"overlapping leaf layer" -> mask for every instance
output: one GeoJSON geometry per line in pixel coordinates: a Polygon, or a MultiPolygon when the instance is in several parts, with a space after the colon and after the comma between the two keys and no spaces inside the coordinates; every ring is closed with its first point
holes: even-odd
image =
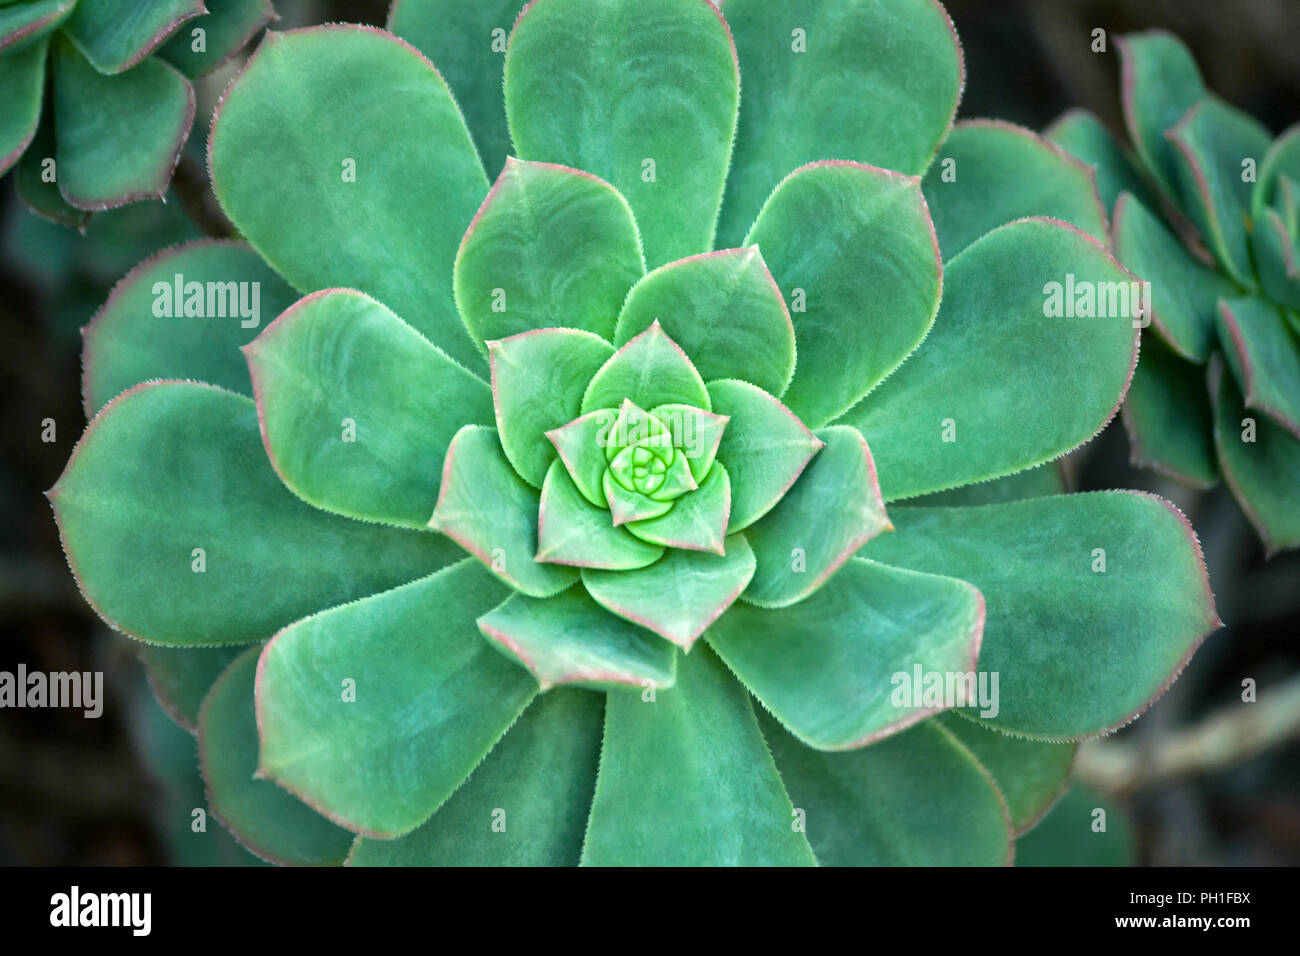
{"type": "Polygon", "coordinates": [[[51,496],[69,559],[87,597],[111,623],[150,645],[145,662],[177,718],[197,726],[215,811],[259,855],[281,862],[562,864],[997,864],[1063,789],[1075,741],[1124,723],[1160,693],[1216,619],[1196,541],[1170,505],[1138,494],[1063,495],[1050,462],[1095,435],[1126,395],[1138,345],[1131,315],[1046,311],[1042,289],[1054,282],[1122,283],[1091,173],[1032,132],[993,122],[951,125],[964,77],[960,48],[943,8],[931,0],[727,0],[724,16],[707,0],[489,0],[400,0],[387,32],[340,25],[269,35],[229,91],[213,123],[210,150],[215,191],[249,246],[196,244],[172,250],[126,277],[86,337],[86,401],[93,420],[51,496]],[[152,281],[180,271],[197,284],[256,283],[278,318],[265,329],[146,318],[152,281]]]}

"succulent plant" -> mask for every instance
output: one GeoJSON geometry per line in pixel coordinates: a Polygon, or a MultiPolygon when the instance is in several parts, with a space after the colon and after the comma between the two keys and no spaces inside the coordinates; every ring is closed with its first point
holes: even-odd
{"type": "Polygon", "coordinates": [[[1300,201],[1300,126],[1293,126],[1276,138],[1252,117],[1207,90],[1192,55],[1176,37],[1158,30],[1120,38],[1122,106],[1131,146],[1117,142],[1095,117],[1083,111],[1067,112],[1046,134],[1095,168],[1106,204],[1113,209],[1114,246],[1120,261],[1150,284],[1151,329],[1146,333],[1142,360],[1123,410],[1134,462],[1193,487],[1210,488],[1223,478],[1270,553],[1300,546],[1300,270],[1297,264],[1297,205],[1300,201]]]}
{"type": "Polygon", "coordinates": [[[531,4],[403,0],[391,24],[464,84],[455,94],[418,49],[382,30],[338,25],[267,35],[214,116],[209,151],[214,191],[248,243],[201,241],[163,252],[126,276],[85,331],[86,431],[50,495],[71,569],[100,616],[139,641],[156,690],[178,721],[196,729],[212,810],[256,853],[279,862],[593,864],[1001,863],[1066,784],[1076,740],[1126,724],[1166,688],[1217,619],[1195,534],[1168,502],[1132,492],[1063,495],[1052,461],[1089,439],[1116,413],[1135,364],[1138,331],[1130,315],[1050,316],[1045,283],[1131,281],[1105,248],[1105,222],[1089,170],[1026,130],[981,120],[951,128],[964,77],[960,47],[943,7],[929,0],[728,1],[724,16],[707,0],[538,0],[531,4]]]}
{"type": "Polygon", "coordinates": [[[15,165],[18,191],[32,211],[59,222],[83,228],[93,212],[164,195],[194,120],[195,98],[190,80],[215,69],[240,49],[275,16],[269,0],[207,0],[171,0],[12,0],[0,5],[0,101],[6,105],[0,120],[0,176],[15,165]]]}

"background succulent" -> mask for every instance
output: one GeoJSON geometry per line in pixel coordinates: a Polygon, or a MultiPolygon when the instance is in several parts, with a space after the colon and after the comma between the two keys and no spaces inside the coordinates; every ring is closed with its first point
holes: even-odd
{"type": "Polygon", "coordinates": [[[194,119],[195,99],[190,79],[212,71],[241,48],[275,16],[269,0],[209,0],[210,8],[201,0],[18,0],[0,6],[0,101],[6,105],[0,120],[0,175],[16,165],[17,191],[33,211],[60,222],[83,227],[93,212],[164,195],[194,119]]]}
{"type": "Polygon", "coordinates": [[[1174,36],[1156,30],[1118,40],[1121,61],[1122,105],[1132,149],[1116,141],[1093,115],[1074,110],[1055,122],[1046,135],[1095,167],[1106,206],[1112,207],[1116,254],[1127,267],[1151,283],[1151,328],[1145,337],[1143,358],[1123,411],[1134,461],[1197,488],[1216,485],[1220,473],[1270,552],[1300,546],[1300,321],[1297,204],[1300,200],[1300,127],[1292,127],[1274,139],[1265,126],[1206,89],[1190,51],[1174,36]]]}
{"type": "Polygon", "coordinates": [[[86,331],[84,393],[91,424],[51,496],[69,560],[88,599],[106,620],[140,640],[157,691],[179,721],[196,727],[213,810],[258,854],[283,862],[786,863],[999,863],[1063,788],[1076,740],[1129,722],[1170,682],[1217,619],[1194,534],[1167,502],[1125,492],[1062,496],[1051,461],[1093,436],[1116,412],[1136,363],[1137,330],[1129,315],[1048,317],[1043,288],[1053,281],[1123,283],[1090,170],[1026,130],[985,120],[951,126],[964,75],[956,35],[938,3],[728,1],[724,20],[707,0],[535,0],[508,31],[519,3],[478,4],[464,22],[478,42],[438,47],[462,5],[405,0],[391,24],[464,82],[465,121],[441,75],[413,48],[381,31],[339,26],[269,35],[224,99],[209,142],[214,190],[248,243],[194,242],[144,262],[121,282],[86,331]],[[608,445],[566,442],[599,410],[639,423],[677,407],[719,435],[712,463],[677,444],[634,453],[655,425],[608,445]],[[970,672],[999,676],[997,714],[891,699],[895,674],[970,672]],[[270,328],[210,315],[208,283],[255,283],[270,328]],[[664,516],[617,511],[654,500],[653,458],[681,483],[664,516]],[[504,51],[504,112],[517,161],[505,162],[497,86],[504,51]]]}

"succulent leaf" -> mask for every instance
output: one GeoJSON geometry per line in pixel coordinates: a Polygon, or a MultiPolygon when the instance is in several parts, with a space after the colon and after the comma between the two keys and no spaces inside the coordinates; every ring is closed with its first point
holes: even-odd
{"type": "Polygon", "coordinates": [[[99,412],[79,442],[62,476],[49,493],[68,560],[88,601],[112,626],[146,642],[179,646],[232,644],[264,639],[277,628],[314,611],[380,591],[436,570],[458,555],[452,543],[433,535],[355,522],[312,509],[285,489],[266,460],[253,401],[216,388],[189,383],[152,383],[129,390],[99,412]],[[123,558],[129,558],[132,570],[124,574],[123,558]]]}
{"type": "Polygon", "coordinates": [[[729,423],[729,416],[704,411],[687,405],[672,404],[655,407],[651,412],[655,419],[666,424],[670,432],[680,436],[675,445],[679,457],[684,458],[692,476],[697,483],[702,481],[714,463],[721,440],[729,423]]]}
{"type": "Polygon", "coordinates": [[[639,460],[646,461],[645,455],[653,455],[666,464],[674,458],[673,437],[670,431],[654,416],[646,412],[629,399],[625,399],[620,405],[611,430],[600,440],[606,460],[612,468],[624,451],[631,448],[641,448],[644,453],[639,460]]]}
{"type": "Polygon", "coordinates": [[[729,28],[709,0],[662,0],[650,6],[636,0],[537,0],[527,6],[513,27],[506,56],[504,88],[506,112],[514,145],[521,158],[562,164],[591,172],[613,184],[634,210],[651,268],[711,247],[735,132],[739,93],[739,74],[729,28]]]}
{"type": "Polygon", "coordinates": [[[1300,181],[1300,122],[1286,129],[1273,143],[1257,167],[1257,182],[1251,196],[1251,211],[1253,216],[1258,217],[1270,203],[1276,205],[1283,179],[1289,178],[1293,184],[1300,181]]]}
{"type": "Polygon", "coordinates": [[[1249,408],[1263,411],[1300,441],[1300,349],[1280,310],[1263,300],[1252,296],[1220,300],[1217,312],[1219,336],[1226,358],[1249,408]]]}
{"type": "Polygon", "coordinates": [[[577,418],[585,388],[598,369],[610,358],[614,350],[608,342],[594,334],[570,328],[549,328],[523,333],[488,343],[496,426],[505,453],[518,475],[537,489],[541,487],[550,464],[555,460],[556,448],[547,435],[577,418]]]}
{"type": "Polygon", "coordinates": [[[749,528],[748,536],[756,555],[757,570],[743,597],[745,601],[763,607],[785,607],[803,599],[823,585],[863,544],[881,532],[890,530],[872,456],[861,434],[849,426],[833,426],[817,431],[817,438],[826,444],[791,488],[769,513],[749,528]]]}
{"type": "Polygon", "coordinates": [[[982,482],[921,496],[908,501],[908,505],[964,506],[1000,503],[1063,493],[1067,490],[1061,466],[1058,462],[1051,462],[1039,466],[986,482],[982,482]]]}
{"type": "Polygon", "coordinates": [[[202,0],[154,0],[142,6],[133,0],[79,0],[63,29],[97,72],[104,74],[117,74],[137,65],[185,22],[207,12],[202,0]]]}
{"type": "Polygon", "coordinates": [[[1218,482],[1218,473],[1213,446],[1211,408],[1206,388],[1205,369],[1185,361],[1162,343],[1159,338],[1148,334],[1144,337],[1141,357],[1122,410],[1123,422],[1129,438],[1131,462],[1195,487],[1210,488],[1218,482]]]}
{"type": "Polygon", "coordinates": [[[1251,238],[1253,258],[1264,295],[1276,302],[1289,308],[1300,308],[1300,257],[1297,253],[1296,242],[1282,217],[1276,209],[1265,209],[1255,223],[1251,238]]]}
{"type": "Polygon", "coordinates": [[[702,254],[663,266],[639,281],[628,294],[619,317],[613,342],[622,346],[658,320],[668,336],[681,345],[705,381],[726,378],[743,378],[771,393],[780,395],[789,383],[795,368],[795,334],[787,306],[756,246],[702,254]]]}
{"type": "Polygon", "coordinates": [[[259,771],[330,819],[366,836],[394,837],[412,831],[447,800],[535,696],[538,685],[531,676],[491,648],[479,633],[474,620],[506,598],[508,590],[475,562],[467,558],[428,577],[366,599],[305,618],[279,632],[265,648],[258,665],[256,703],[261,745],[259,771]],[[349,680],[354,699],[348,700],[349,680]]]}
{"type": "Polygon", "coordinates": [[[1179,176],[1183,205],[1220,264],[1238,282],[1247,288],[1255,288],[1246,229],[1254,184],[1243,181],[1243,162],[1250,160],[1257,162],[1264,157],[1271,139],[1267,129],[1247,114],[1212,96],[1207,96],[1189,108],[1187,112],[1166,134],[1175,149],[1175,167],[1179,176]]]}
{"type": "Polygon", "coordinates": [[[1205,96],[1205,88],[1195,61],[1181,41],[1166,32],[1156,30],[1116,38],[1116,46],[1120,54],[1122,104],[1127,130],[1138,154],[1145,166],[1169,196],[1177,196],[1181,188],[1174,149],[1165,135],[1196,101],[1205,96]]]}
{"type": "MultiPolygon", "coordinates": [[[[605,503],[610,512],[614,527],[663,515],[672,509],[674,502],[653,499],[634,490],[619,482],[616,476],[634,452],[643,450],[629,448],[617,458],[605,472],[601,482],[605,497],[605,503]]],[[[649,464],[662,469],[663,463],[652,457],[649,464]]],[[[636,469],[641,470],[639,464],[636,469]]]]}
{"type": "Polygon", "coordinates": [[[603,696],[583,690],[560,688],[536,698],[468,779],[425,824],[396,841],[358,837],[347,862],[353,866],[428,866],[432,865],[577,866],[600,753],[603,724],[603,696]],[[483,824],[494,817],[502,812],[507,825],[500,831],[483,824]]]}
{"type": "Polygon", "coordinates": [[[931,0],[808,0],[794,7],[780,0],[728,0],[724,13],[735,35],[744,79],[734,160],[719,234],[724,244],[737,243],[774,187],[789,170],[830,157],[845,158],[911,174],[922,174],[951,125],[965,80],[962,50],[944,7],[931,0]]]}
{"type": "Polygon", "coordinates": [[[203,0],[208,12],[187,21],[157,49],[157,54],[192,79],[211,73],[230,59],[277,16],[270,0],[203,0]],[[204,50],[194,50],[195,30],[203,30],[204,50]]]}
{"type": "Polygon", "coordinates": [[[740,380],[721,380],[710,383],[708,390],[716,412],[730,416],[717,451],[718,460],[735,476],[728,529],[733,533],[744,529],[769,512],[791,487],[824,443],[805,427],[791,411],[762,389],[740,380]]]}
{"type": "Polygon", "coordinates": [[[463,423],[491,424],[493,416],[491,390],[380,303],[366,295],[349,290],[325,290],[298,301],[244,349],[257,400],[260,426],[270,462],[288,487],[311,505],[349,517],[425,529],[438,498],[442,465],[449,443],[463,423]]]}
{"type": "Polygon", "coordinates": [[[578,169],[509,159],[465,234],[454,263],[455,298],[467,330],[476,343],[556,327],[581,329],[606,339],[612,338],[618,312],[629,287],[645,273],[637,226],[625,199],[607,183],[578,169]]]}
{"type": "Polygon", "coordinates": [[[782,181],[764,205],[745,242],[761,246],[765,260],[791,304],[799,363],[787,390],[779,398],[811,428],[819,427],[855,404],[903,361],[928,333],[938,308],[942,282],[938,248],[918,178],[854,163],[821,161],[795,171],[782,181]]]}
{"type": "Polygon", "coordinates": [[[644,542],[625,528],[613,526],[609,511],[595,507],[585,499],[560,462],[551,464],[542,489],[538,526],[537,561],[577,567],[629,571],[651,564],[662,554],[664,548],[644,542]]]}
{"type": "Polygon", "coordinates": [[[204,701],[198,723],[200,765],[213,814],[234,834],[243,846],[262,858],[279,864],[336,865],[344,861],[353,842],[353,834],[326,819],[269,780],[255,779],[258,763],[259,741],[254,702],[254,687],[261,646],[248,648],[220,674],[204,701]]]}
{"type": "Polygon", "coordinates": [[[246,645],[236,645],[206,648],[196,647],[179,648],[140,643],[137,650],[150,686],[162,707],[176,724],[191,733],[196,731],[200,708],[211,687],[230,664],[246,650],[246,645]]]}
{"type": "Polygon", "coordinates": [[[494,39],[508,35],[526,0],[477,0],[469,5],[460,0],[396,0],[391,5],[387,26],[391,32],[409,41],[438,66],[456,97],[489,175],[496,175],[512,150],[502,97],[503,53],[494,39]]]}
{"type": "Polygon", "coordinates": [[[704,645],[679,662],[676,688],[659,695],[616,694],[608,696],[602,757],[582,855],[583,864],[597,866],[626,865],[816,865],[806,838],[792,826],[795,812],[761,734],[747,694],[704,645]]]}
{"type": "MultiPolygon", "coordinates": [[[[728,533],[731,507],[731,484],[727,469],[719,462],[713,466],[699,488],[675,501],[671,509],[661,516],[627,521],[627,530],[643,541],[669,548],[705,552],[721,555],[725,553],[725,540],[728,533]]],[[[678,455],[675,460],[685,468],[685,459],[678,455]]]]}
{"type": "Polygon", "coordinates": [[[984,236],[947,265],[943,309],[925,345],[866,401],[839,420],[862,431],[879,465],[884,499],[890,501],[1006,475],[1051,460],[1093,437],[1117,412],[1137,359],[1138,332],[1132,315],[1137,283],[1094,238],[1064,223],[1040,218],[1011,223],[984,236]],[[1107,314],[1080,316],[1075,306],[1087,294],[1107,314]],[[1054,282],[1061,311],[1053,316],[1048,288],[1054,282]],[[1017,409],[1015,427],[1007,428],[1007,409],[1017,409]]]}
{"type": "Polygon", "coordinates": [[[296,301],[299,296],[246,245],[234,241],[205,239],[170,248],[139,264],[117,283],[110,295],[83,331],[83,406],[89,419],[114,397],[133,385],[156,379],[188,379],[212,384],[250,397],[254,396],[247,363],[238,350],[262,332],[268,318],[278,315],[296,301]],[[166,319],[156,314],[160,303],[165,306],[166,319]],[[208,289],[214,289],[210,311],[208,289]]]}
{"type": "Polygon", "coordinates": [[[1287,232],[1293,243],[1300,242],[1300,186],[1291,176],[1284,174],[1279,177],[1277,185],[1277,196],[1274,208],[1278,211],[1287,232]]]}
{"type": "Polygon", "coordinates": [[[62,33],[53,39],[53,103],[57,144],[59,187],[65,199],[75,207],[98,211],[139,200],[163,197],[196,113],[194,91],[186,79],[170,65],[153,57],[118,75],[105,75],[97,71],[62,33]]]}
{"type": "Polygon", "coordinates": [[[1237,501],[1264,543],[1269,554],[1300,546],[1300,509],[1295,508],[1294,493],[1295,476],[1300,473],[1300,440],[1267,415],[1251,415],[1231,374],[1225,373],[1222,361],[1212,362],[1209,373],[1211,397],[1214,411],[1214,437],[1221,470],[1237,501]]]}
{"type": "Polygon", "coordinates": [[[447,449],[439,495],[429,525],[461,545],[513,589],[535,597],[546,597],[562,591],[577,579],[574,570],[536,561],[540,495],[521,480],[510,467],[494,430],[469,424],[458,431],[447,449]]]}
{"type": "Polygon", "coordinates": [[[92,212],[74,207],[63,197],[57,182],[46,181],[46,161],[55,158],[56,148],[52,109],[44,109],[33,139],[18,159],[14,174],[15,185],[19,196],[30,211],[51,222],[72,227],[84,232],[92,216],[92,212]]]}
{"type": "Polygon", "coordinates": [[[755,565],[754,556],[744,535],[730,535],[725,542],[725,554],[719,555],[672,548],[653,564],[632,574],[586,569],[582,571],[583,584],[590,595],[612,613],[649,629],[689,652],[700,635],[732,605],[752,577],[755,565]]]}
{"type": "Polygon", "coordinates": [[[1016,840],[1016,865],[1022,867],[1133,867],[1139,862],[1133,823],[1124,806],[1113,799],[1076,782],[1049,811],[1035,828],[1016,840]],[[1100,809],[1107,813],[1108,829],[1104,832],[1094,832],[1084,824],[1100,809]]]}
{"type": "Polygon", "coordinates": [[[779,721],[806,745],[823,750],[847,750],[872,744],[937,712],[915,701],[896,701],[894,676],[920,667],[924,672],[973,672],[984,622],[984,600],[976,589],[964,581],[898,569],[855,557],[813,595],[793,605],[772,611],[740,603],[711,627],[705,639],[741,681],[779,721]]]}
{"type": "MultiPolygon", "coordinates": [[[[648,496],[654,500],[672,502],[686,493],[700,488],[703,482],[697,482],[688,460],[684,454],[675,454],[671,463],[664,467],[660,461],[652,459],[644,466],[634,466],[634,472],[644,469],[648,472],[645,479],[658,486],[648,492],[648,496]],[[655,474],[661,467],[663,470],[662,474],[655,474]]],[[[641,453],[641,449],[626,449],[635,453],[641,453]]]]}
{"type": "Polygon", "coordinates": [[[868,747],[841,753],[828,753],[806,747],[763,712],[760,723],[795,805],[806,814],[808,838],[822,864],[828,866],[992,866],[1009,864],[1012,853],[1008,809],[990,774],[964,745],[932,719],[868,747]]]}
{"type": "Polygon", "coordinates": [[[356,288],[384,303],[456,360],[486,379],[487,363],[465,329],[452,300],[452,267],[459,244],[489,184],[449,89],[430,63],[404,42],[372,28],[334,25],[267,35],[214,116],[209,148],[213,187],[226,212],[245,237],[282,276],[303,293],[334,287],[356,288]]]}
{"type": "Polygon", "coordinates": [[[1115,206],[1113,227],[1117,257],[1139,278],[1151,284],[1150,319],[1166,343],[1186,359],[1203,364],[1215,344],[1214,324],[1217,300],[1221,297],[1232,295],[1236,287],[1231,281],[1197,260],[1148,208],[1130,194],[1121,195],[1115,206]]]}
{"type": "Polygon", "coordinates": [[[711,411],[709,395],[700,374],[680,346],[670,338],[656,320],[644,331],[623,344],[596,373],[590,382],[582,399],[581,410],[583,414],[602,408],[620,407],[624,401],[629,401],[644,409],[666,404],[684,404],[711,411]]]}
{"type": "Polygon", "coordinates": [[[1128,192],[1150,208],[1158,208],[1160,199],[1139,171],[1129,150],[1118,142],[1095,115],[1083,109],[1070,109],[1044,131],[1044,137],[1092,167],[1095,174],[1098,193],[1106,210],[1113,210],[1121,192],[1128,192]]]}
{"type": "Polygon", "coordinates": [[[1007,803],[1013,827],[1017,836],[1032,828],[1066,790],[1077,747],[1075,743],[1057,744],[1019,738],[983,727],[977,720],[966,719],[961,712],[944,713],[936,718],[942,726],[967,747],[990,773],[1007,803]]]}
{"type": "Polygon", "coordinates": [[[32,2],[12,4],[0,10],[0,53],[10,57],[30,48],[65,21],[77,4],[77,0],[32,0],[32,2]]]}
{"type": "Polygon", "coordinates": [[[1161,498],[1137,492],[1103,492],[1049,497],[971,508],[890,508],[897,532],[876,538],[863,551],[864,556],[898,566],[967,580],[982,592],[989,607],[979,661],[981,671],[1000,674],[1000,712],[982,719],[986,726],[1028,737],[1058,741],[1096,735],[1127,724],[1168,688],[1204,637],[1219,625],[1198,544],[1181,513],[1161,498]]]}
{"type": "Polygon", "coordinates": [[[577,418],[562,427],[547,432],[546,436],[555,448],[566,471],[584,498],[596,507],[609,507],[603,481],[610,462],[606,454],[607,438],[612,422],[617,422],[618,412],[612,409],[600,409],[577,418]]]}
{"type": "Polygon", "coordinates": [[[650,631],[606,612],[579,586],[547,599],[538,599],[515,594],[477,620],[485,639],[535,677],[543,692],[568,683],[595,690],[621,691],[631,688],[670,688],[675,680],[677,657],[675,649],[650,631]]]}
{"type": "Polygon", "coordinates": [[[43,41],[32,44],[21,51],[0,56],[0,100],[6,104],[5,112],[0,117],[0,176],[13,166],[35,137],[39,123],[43,98],[48,43],[43,41]]]}
{"type": "Polygon", "coordinates": [[[1055,144],[1022,127],[1001,121],[976,119],[958,122],[940,148],[939,163],[931,167],[922,185],[945,263],[950,261],[986,233],[1010,221],[1031,216],[1049,217],[1068,222],[1105,244],[1109,244],[1106,216],[1093,170],[1055,144]]]}

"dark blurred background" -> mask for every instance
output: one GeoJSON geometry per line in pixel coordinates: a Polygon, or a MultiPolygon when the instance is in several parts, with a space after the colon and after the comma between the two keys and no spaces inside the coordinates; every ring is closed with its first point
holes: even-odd
{"type": "MultiPolygon", "coordinates": [[[[156,250],[200,234],[186,214],[201,186],[208,119],[237,62],[199,83],[199,110],[178,183],[192,187],[168,203],[141,204],[96,217],[85,237],[33,217],[16,200],[8,177],[0,181],[0,443],[6,453],[0,475],[0,670],[104,671],[107,699],[101,719],[87,720],[74,710],[0,710],[0,864],[253,863],[212,821],[205,835],[190,832],[190,810],[204,805],[192,738],[164,716],[145,687],[130,641],[108,631],[83,602],[65,565],[52,516],[41,493],[54,483],[85,423],[80,404],[80,329],[126,270],[156,250]],[[57,441],[41,442],[44,419],[56,421],[57,441]]],[[[1076,775],[1128,818],[1136,861],[1155,865],[1297,864],[1300,855],[1300,552],[1267,559],[1237,506],[1223,490],[1194,493],[1129,466],[1127,442],[1117,419],[1096,441],[1066,462],[1072,490],[1130,486],[1162,493],[1187,512],[1202,539],[1221,616],[1230,625],[1208,639],[1178,682],[1142,719],[1110,738],[1084,746],[1076,775]],[[1241,703],[1241,684],[1248,677],[1258,684],[1258,704],[1241,703]]],[[[1192,48],[1210,88],[1279,132],[1300,118],[1300,0],[950,0],[946,4],[964,44],[968,80],[960,115],[1001,117],[1040,130],[1068,107],[1085,107],[1120,134],[1117,60],[1110,38],[1132,30],[1163,26],[1192,48]],[[1095,28],[1107,30],[1107,53],[1089,49],[1095,28]]],[[[277,0],[281,29],[334,20],[384,25],[387,3],[277,0]]]]}

